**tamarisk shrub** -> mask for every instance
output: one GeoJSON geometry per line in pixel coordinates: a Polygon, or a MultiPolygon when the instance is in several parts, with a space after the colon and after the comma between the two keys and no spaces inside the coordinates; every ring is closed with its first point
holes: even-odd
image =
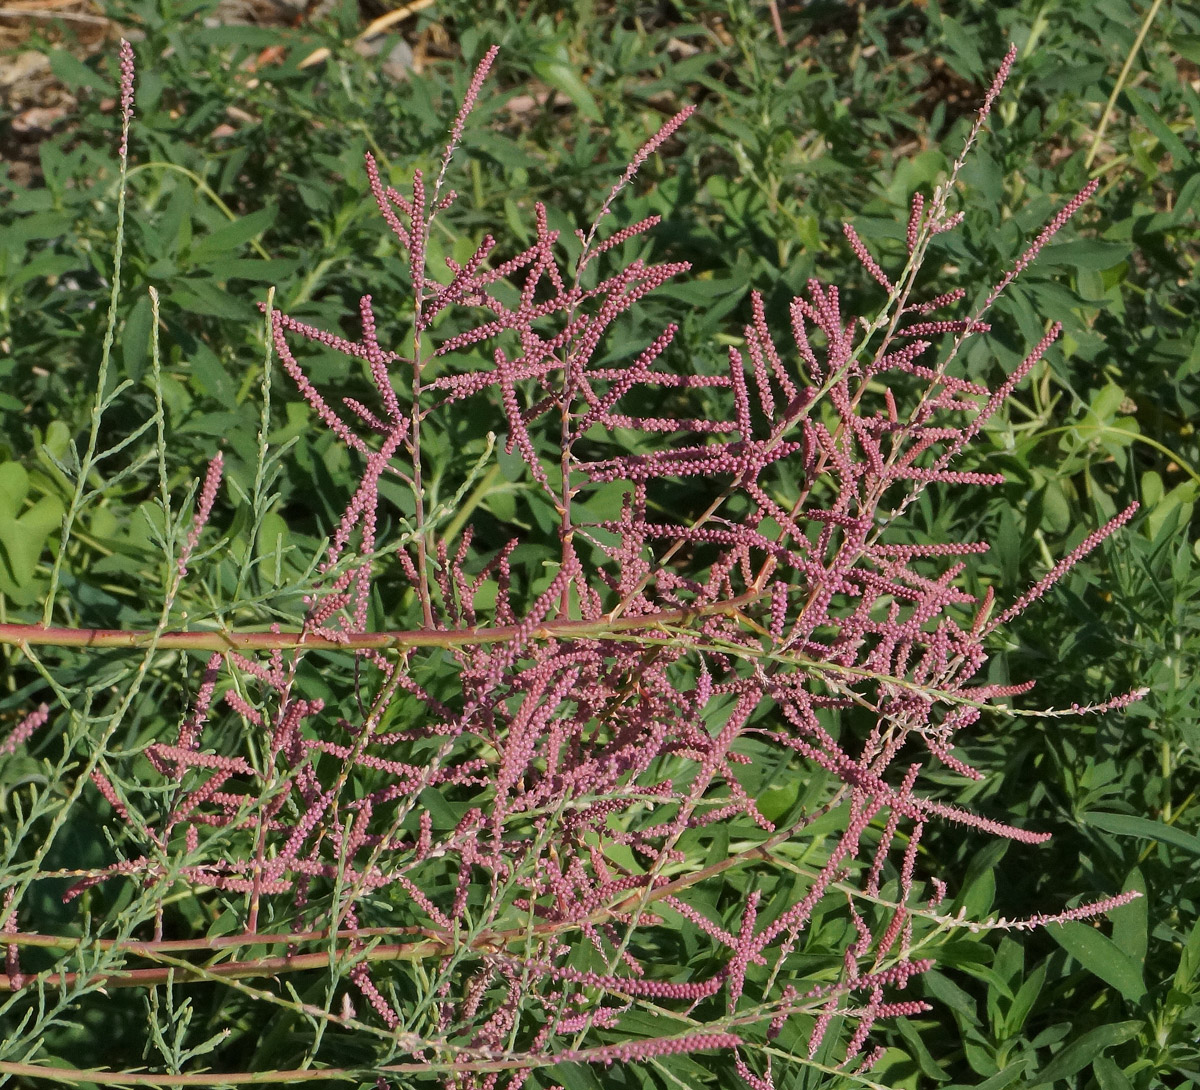
{"type": "MultiPolygon", "coordinates": [[[[123,704],[77,766],[70,802],[108,801],[117,862],[70,875],[68,905],[97,885],[127,884],[130,908],[78,941],[55,969],[22,975],[23,945],[56,946],[21,903],[60,827],[6,880],[7,1010],[22,1050],[2,1070],[47,1073],[36,1035],[97,989],[146,988],[155,1065],[175,1075],[215,1062],[214,1082],[245,1080],[246,1046],[188,1031],[192,1003],[259,1027],[282,1056],[278,1080],[320,1069],[330,1078],[466,1087],[587,1086],[587,1065],[640,1065],[682,1085],[716,1070],[719,1084],[771,1088],[782,1064],[861,1077],[881,1054],[868,1040],[877,1020],[930,1010],[911,986],[955,928],[1022,928],[1105,913],[1137,894],[1023,920],[970,920],[943,907],[951,877],[922,873],[918,851],[931,821],[1035,845],[1049,836],[961,806],[922,786],[929,770],[980,777],[954,749],[958,735],[1032,686],[979,682],[989,638],[1134,514],[1128,507],[1008,606],[963,590],[964,559],[986,551],[985,542],[922,541],[903,516],[925,490],[998,485],[999,474],[962,467],[971,442],[1057,337],[1056,325],[1016,369],[988,387],[954,374],[965,344],[987,332],[987,310],[1095,189],[1071,198],[974,312],[962,314],[963,287],[929,297],[916,286],[933,237],[956,228],[957,179],[1016,55],[1007,55],[948,178],[929,197],[913,196],[903,268],[887,273],[849,224],[845,238],[883,300],[866,314],[846,309],[836,284],[812,280],[777,329],[757,293],[719,371],[674,356],[675,324],[630,355],[609,350],[614,332],[642,297],[689,271],[632,254],[658,217],[611,229],[619,195],[693,112],[677,113],[636,153],[587,229],[562,237],[536,205],[528,244],[512,247],[489,234],[434,268],[430,240],[456,198],[447,179],[496,49],[475,70],[435,177],[417,172],[402,193],[367,155],[370,194],[408,265],[411,299],[361,298],[353,334],[319,329],[264,303],[269,343],[319,425],[345,445],[358,474],[292,630],[170,631],[170,601],[156,630],[138,635],[6,625],[7,642],[116,644],[210,652],[176,733],[128,753],[111,744],[123,704]],[[481,514],[489,467],[434,464],[431,435],[492,455],[487,426],[504,435],[498,465],[528,500],[535,523],[507,529],[481,514]],[[310,375],[318,350],[357,360],[365,391],[328,391],[310,375]],[[178,939],[168,896],[181,889],[211,905],[220,923],[178,939]]],[[[225,470],[218,454],[175,536],[174,586],[213,559],[202,550],[225,470]]],[[[82,714],[59,692],[17,726],[3,747],[23,747],[50,717],[82,714]]],[[[132,102],[132,51],[122,46],[123,168],[132,102]]],[[[1096,706],[1031,714],[1091,714],[1123,707],[1136,692],[1096,706]]]]}

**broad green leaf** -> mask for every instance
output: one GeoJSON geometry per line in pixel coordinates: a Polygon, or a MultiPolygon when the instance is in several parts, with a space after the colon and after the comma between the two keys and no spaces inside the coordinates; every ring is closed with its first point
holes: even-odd
{"type": "Polygon", "coordinates": [[[1200,34],[1175,33],[1168,40],[1170,45],[1173,50],[1194,63],[1200,64],[1200,34]]]}
{"type": "Polygon", "coordinates": [[[1122,242],[1112,242],[1090,238],[1080,238],[1048,246],[1039,257],[1039,262],[1047,265],[1054,264],[1084,269],[1106,270],[1118,265],[1129,257],[1132,252],[1132,244],[1122,242]]]}
{"type": "Polygon", "coordinates": [[[27,471],[17,462],[0,463],[0,590],[16,597],[24,604],[48,535],[59,528],[64,512],[62,501],[57,496],[47,495],[36,500],[31,507],[25,507],[30,485],[27,471]]]}
{"type": "Polygon", "coordinates": [[[1022,1029],[1045,982],[1047,973],[1047,964],[1044,960],[1022,984],[1003,1019],[1003,1025],[1006,1037],[1014,1036],[1022,1029]]]}
{"type": "Polygon", "coordinates": [[[1195,156],[1180,137],[1170,129],[1159,114],[1133,86],[1125,86],[1123,93],[1134,108],[1138,116],[1171,156],[1175,159],[1176,165],[1181,167],[1194,160],[1195,156]]]}
{"type": "Polygon", "coordinates": [[[1110,422],[1116,415],[1127,396],[1124,390],[1115,384],[1110,382],[1093,396],[1089,410],[1091,414],[1106,423],[1110,422]]]}
{"type": "Polygon", "coordinates": [[[1069,1078],[1091,1063],[1106,1049],[1123,1043],[1135,1037],[1144,1024],[1140,1021],[1133,1020],[1097,1027],[1069,1044],[1042,1069],[1031,1074],[1027,1086],[1038,1086],[1069,1078]]]}
{"type": "Polygon", "coordinates": [[[536,75],[552,88],[569,98],[582,115],[590,120],[599,121],[602,116],[594,98],[574,66],[568,62],[556,60],[535,61],[533,68],[536,75]]]}
{"type": "Polygon", "coordinates": [[[58,277],[78,266],[78,260],[72,256],[50,253],[44,253],[21,265],[14,274],[7,277],[6,288],[11,291],[32,280],[43,278],[58,277]]]}
{"type": "Polygon", "coordinates": [[[949,1077],[948,1072],[934,1059],[916,1026],[906,1017],[898,1017],[894,1024],[910,1050],[922,1073],[927,1077],[946,1082],[949,1077]]]}
{"type": "Polygon", "coordinates": [[[267,260],[256,258],[235,258],[219,262],[214,270],[221,279],[243,279],[256,282],[280,283],[294,276],[301,263],[295,259],[277,259],[267,260]]]}
{"type": "Polygon", "coordinates": [[[0,246],[7,246],[33,240],[58,238],[70,232],[74,226],[70,217],[62,213],[51,211],[43,211],[24,215],[0,229],[0,246]]]}
{"type": "Polygon", "coordinates": [[[958,69],[963,75],[974,77],[981,76],[985,70],[984,62],[975,43],[975,38],[956,20],[948,16],[943,16],[942,29],[946,44],[955,56],[961,63],[958,69]]]}
{"type": "Polygon", "coordinates": [[[1126,878],[1122,891],[1136,890],[1144,894],[1111,914],[1113,942],[1136,963],[1144,961],[1147,953],[1149,937],[1149,912],[1150,898],[1147,894],[1146,880],[1139,869],[1135,867],[1126,878]]]}
{"type": "Polygon", "coordinates": [[[54,74],[71,88],[84,87],[107,94],[116,93],[116,85],[107,78],[94,71],[72,54],[64,50],[54,50],[49,56],[50,67],[54,74]]]}
{"type": "Polygon", "coordinates": [[[1193,982],[1200,973],[1200,919],[1193,927],[1181,953],[1178,967],[1174,979],[1174,988],[1182,992],[1191,991],[1193,982]]]}
{"type": "Polygon", "coordinates": [[[1084,820],[1089,824],[1114,834],[1156,840],[1182,848],[1200,856],[1200,838],[1156,820],[1136,816],[1103,812],[1092,812],[1084,815],[1084,820]]]}
{"type": "Polygon", "coordinates": [[[559,1084],[567,1090],[603,1090],[603,1084],[591,1066],[580,1063],[561,1063],[547,1069],[547,1073],[559,1084]]]}
{"type": "Polygon", "coordinates": [[[246,215],[201,237],[192,249],[190,256],[192,261],[198,264],[205,264],[216,258],[228,256],[229,252],[238,250],[248,242],[258,237],[273,224],[278,213],[278,206],[272,205],[246,215]]]}
{"type": "Polygon", "coordinates": [[[1021,1059],[981,1082],[972,1085],[972,1090],[1004,1090],[1015,1082],[1024,1073],[1027,1063],[1026,1059],[1021,1059]]]}
{"type": "Polygon", "coordinates": [[[206,44],[224,46],[239,46],[245,48],[261,48],[278,44],[280,37],[279,29],[274,26],[251,26],[239,24],[235,25],[205,26],[195,26],[189,30],[189,36],[195,44],[206,44]]]}
{"type": "Polygon", "coordinates": [[[1100,1055],[1093,1062],[1093,1071],[1102,1090],[1133,1090],[1133,1085],[1128,1078],[1115,1062],[1106,1056],[1100,1055]]]}
{"type": "Polygon", "coordinates": [[[932,970],[921,975],[927,994],[969,1020],[974,1020],[977,1014],[976,1003],[971,997],[948,978],[936,970],[932,970]]]}
{"type": "Polygon", "coordinates": [[[1052,924],[1047,929],[1051,937],[1086,969],[1113,987],[1128,1001],[1137,1002],[1147,993],[1142,974],[1142,966],[1120,950],[1113,941],[1093,926],[1077,921],[1069,921],[1061,924],[1052,924]]]}
{"type": "Polygon", "coordinates": [[[152,319],[151,300],[146,296],[139,298],[130,312],[120,339],[123,360],[126,372],[135,381],[141,376],[145,361],[148,357],[152,319]]]}
{"type": "Polygon", "coordinates": [[[216,317],[249,321],[255,317],[253,311],[240,299],[223,291],[213,280],[194,278],[174,288],[168,297],[171,304],[187,311],[216,317]]]}
{"type": "Polygon", "coordinates": [[[801,784],[800,777],[793,777],[792,782],[781,787],[768,789],[760,793],[757,797],[757,808],[769,821],[776,822],[786,814],[794,805],[797,800],[801,784]]]}
{"type": "Polygon", "coordinates": [[[656,290],[656,294],[676,299],[689,304],[708,307],[718,298],[736,293],[739,298],[747,286],[743,279],[735,277],[719,278],[700,278],[668,282],[656,290]]]}

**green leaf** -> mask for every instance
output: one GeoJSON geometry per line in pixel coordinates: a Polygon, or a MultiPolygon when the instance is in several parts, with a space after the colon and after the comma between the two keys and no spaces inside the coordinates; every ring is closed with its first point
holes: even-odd
{"type": "Polygon", "coordinates": [[[1059,480],[1051,478],[1042,489],[1041,496],[1043,503],[1041,526],[1057,534],[1065,534],[1070,530],[1073,520],[1072,506],[1059,480]]]}
{"type": "Polygon", "coordinates": [[[121,346],[124,365],[128,376],[136,381],[141,377],[145,361],[148,357],[152,318],[151,304],[148,296],[144,296],[136,302],[127,319],[121,338],[121,346]]]}
{"type": "Polygon", "coordinates": [[[1044,960],[1023,983],[1008,1010],[1001,1021],[1005,1038],[1014,1036],[1022,1029],[1045,982],[1047,974],[1047,964],[1044,960]]]}
{"type": "Polygon", "coordinates": [[[238,24],[236,25],[204,26],[195,26],[189,29],[189,36],[194,43],[218,46],[240,46],[248,49],[265,47],[278,44],[280,37],[280,30],[274,26],[254,26],[238,24]]]}
{"type": "Polygon", "coordinates": [[[954,903],[955,909],[966,908],[969,917],[980,917],[986,915],[992,906],[996,891],[995,868],[1008,850],[1009,842],[1004,840],[994,840],[972,856],[962,881],[962,885],[954,903]]]}
{"type": "Polygon", "coordinates": [[[552,88],[569,98],[582,115],[590,120],[598,121],[602,120],[602,115],[591,93],[575,68],[568,62],[555,59],[535,62],[532,67],[536,75],[552,88]]]}
{"type": "Polygon", "coordinates": [[[978,77],[984,74],[985,67],[972,34],[967,32],[960,22],[944,14],[942,21],[942,30],[946,44],[959,62],[958,70],[961,74],[971,77],[978,77]]]}
{"type": "Polygon", "coordinates": [[[1120,950],[1114,942],[1096,928],[1077,920],[1048,926],[1049,935],[1086,969],[1117,990],[1127,1000],[1137,1003],[1147,992],[1142,974],[1142,966],[1120,950]]]}
{"type": "Polygon", "coordinates": [[[177,255],[191,245],[192,235],[192,214],[195,204],[195,194],[191,185],[177,181],[160,221],[153,226],[152,233],[156,238],[152,241],[148,240],[151,251],[160,259],[177,255]]]}
{"type": "Polygon", "coordinates": [[[1091,812],[1082,817],[1089,824],[1114,834],[1156,840],[1182,848],[1200,856],[1200,837],[1175,828],[1162,822],[1142,817],[1104,812],[1091,812]]]}
{"type": "Polygon", "coordinates": [[[771,822],[776,822],[791,810],[798,798],[801,784],[799,777],[792,777],[792,781],[781,787],[768,789],[759,793],[757,800],[758,811],[771,822]]]}
{"type": "Polygon", "coordinates": [[[300,261],[293,259],[278,259],[266,260],[258,258],[236,258],[223,261],[213,270],[223,279],[243,279],[256,282],[279,283],[293,277],[300,266],[300,261]]]}
{"type": "Polygon", "coordinates": [[[9,246],[33,240],[58,238],[67,235],[74,227],[72,219],[64,214],[52,211],[27,213],[0,229],[0,245],[9,246]]]}
{"type": "Polygon", "coordinates": [[[1074,1041],[1057,1054],[1042,1070],[1031,1075],[1027,1086],[1038,1086],[1069,1078],[1091,1063],[1106,1049],[1123,1043],[1135,1037],[1144,1023],[1134,1020],[1097,1027],[1074,1041]]]}
{"type": "Polygon", "coordinates": [[[1200,919],[1193,927],[1181,952],[1179,964],[1175,975],[1173,984],[1174,988],[1182,992],[1187,992],[1191,990],[1193,981],[1200,975],[1200,919]]]}
{"type": "Polygon", "coordinates": [[[1028,1061],[1022,1058],[994,1075],[977,1084],[973,1085],[972,1090],[1004,1090],[1018,1079],[1024,1071],[1028,1061]]]}
{"type": "Polygon", "coordinates": [[[949,1007],[969,1021],[973,1021],[978,1016],[975,1001],[964,991],[942,974],[935,970],[923,973],[921,978],[927,994],[949,1007]]]}
{"type": "Polygon", "coordinates": [[[547,1072],[553,1079],[567,1090],[603,1090],[603,1086],[590,1066],[582,1063],[561,1063],[548,1068],[547,1072]]]}
{"type": "Polygon", "coordinates": [[[898,1017],[895,1021],[895,1026],[904,1040],[921,1071],[926,1077],[945,1082],[950,1076],[948,1072],[934,1059],[921,1036],[919,1031],[908,1017],[898,1017]]]}
{"type": "Polygon", "coordinates": [[[674,299],[696,306],[710,307],[717,299],[733,294],[739,299],[747,287],[745,280],[739,277],[725,278],[697,278],[685,281],[669,281],[656,290],[656,294],[674,299]]]}
{"type": "Polygon", "coordinates": [[[1141,94],[1133,86],[1125,86],[1124,94],[1139,117],[1164,148],[1174,158],[1176,167],[1182,167],[1193,162],[1195,158],[1186,145],[1167,125],[1141,94]]]}
{"type": "Polygon", "coordinates": [[[50,253],[44,253],[27,262],[12,274],[6,277],[8,291],[14,291],[18,287],[32,280],[55,277],[59,277],[64,273],[78,267],[78,259],[72,256],[50,253]]]}
{"type": "Polygon", "coordinates": [[[107,94],[115,94],[117,90],[116,85],[89,67],[69,52],[57,50],[50,53],[49,60],[51,69],[56,76],[71,88],[84,87],[107,94]]]}
{"type": "Polygon", "coordinates": [[[1146,881],[1140,870],[1135,867],[1126,878],[1122,891],[1136,890],[1144,894],[1111,914],[1113,942],[1136,963],[1144,962],[1147,953],[1149,936],[1149,911],[1150,899],[1147,895],[1146,881]]]}
{"type": "Polygon", "coordinates": [[[1106,1056],[1101,1055],[1093,1061],[1093,1071],[1100,1086],[1100,1090],[1133,1090],[1133,1085],[1128,1078],[1115,1062],[1106,1056]]]}
{"type": "Polygon", "coordinates": [[[246,215],[206,235],[195,244],[190,255],[192,261],[198,264],[204,264],[238,249],[250,241],[257,238],[273,224],[278,212],[277,206],[272,205],[246,215]]]}
{"type": "Polygon", "coordinates": [[[174,288],[168,297],[170,304],[194,313],[244,321],[253,319],[255,315],[248,305],[224,292],[213,280],[202,278],[193,278],[174,288]]]}
{"type": "MultiPolygon", "coordinates": [[[[1111,423],[1119,411],[1127,396],[1124,390],[1114,383],[1110,382],[1093,396],[1089,409],[1089,415],[1097,418],[1101,423],[1111,423]]],[[[1084,429],[1090,426],[1095,426],[1093,422],[1087,421],[1080,427],[1084,429]]]]}
{"type": "Polygon", "coordinates": [[[1173,50],[1194,63],[1200,64],[1200,34],[1175,33],[1167,41],[1173,50]]]}
{"type": "Polygon", "coordinates": [[[1040,255],[1039,264],[1054,264],[1084,269],[1107,270],[1119,265],[1132,254],[1132,244],[1123,242],[1112,242],[1089,238],[1080,238],[1048,246],[1040,255]]]}
{"type": "Polygon", "coordinates": [[[64,509],[61,499],[52,495],[43,496],[30,507],[25,507],[30,485],[27,471],[15,461],[0,465],[0,591],[13,595],[23,604],[28,595],[47,537],[61,525],[64,509]]]}

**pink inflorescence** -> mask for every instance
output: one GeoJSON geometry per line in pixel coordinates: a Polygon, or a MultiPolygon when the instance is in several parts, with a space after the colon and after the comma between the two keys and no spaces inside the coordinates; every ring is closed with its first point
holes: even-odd
{"type": "Polygon", "coordinates": [[[0,755],[15,753],[18,747],[24,744],[49,718],[49,706],[43,703],[36,709],[24,717],[0,742],[0,755]]]}
{"type": "Polygon", "coordinates": [[[119,149],[119,157],[124,163],[128,154],[128,136],[133,114],[135,67],[135,59],[132,46],[127,40],[122,39],[119,46],[120,92],[121,123],[122,127],[119,149]]]}
{"type": "Polygon", "coordinates": [[[199,542],[201,534],[211,515],[222,477],[224,465],[222,452],[218,452],[210,462],[203,482],[201,486],[192,525],[177,563],[178,571],[181,577],[187,574],[187,563],[199,542]]]}

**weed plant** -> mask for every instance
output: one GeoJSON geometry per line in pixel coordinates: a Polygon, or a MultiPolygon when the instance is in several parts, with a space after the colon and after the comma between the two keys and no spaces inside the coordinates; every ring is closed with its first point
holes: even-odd
{"type": "MultiPolygon", "coordinates": [[[[1083,201],[1077,197],[1030,232],[1015,268],[946,317],[919,311],[955,244],[949,204],[970,167],[960,158],[881,259],[849,230],[854,305],[817,280],[791,302],[751,297],[745,327],[721,333],[725,359],[677,351],[695,317],[645,333],[635,313],[685,277],[683,260],[651,264],[643,235],[657,225],[610,203],[574,243],[569,217],[542,210],[498,246],[444,198],[466,106],[445,155],[426,176],[367,165],[368,184],[405,257],[388,299],[354,300],[353,321],[267,306],[267,342],[314,412],[273,430],[271,358],[237,393],[258,392],[259,426],[235,431],[181,510],[167,428],[172,389],[158,346],[157,299],[146,296],[146,381],[155,410],[139,417],[107,368],[121,280],[116,277],[89,440],[44,451],[44,472],[61,480],[70,533],[61,536],[41,626],[7,632],[37,673],[8,744],[28,779],[10,792],[8,971],[8,1074],[61,1065],[72,1034],[111,1037],[104,1064],[176,1072],[321,1069],[321,1078],[579,1086],[642,1078],[667,1084],[902,1079],[939,1070],[930,999],[956,1016],[972,1068],[987,1067],[969,995],[928,961],[987,979],[992,1033],[1011,1043],[1046,987],[1047,963],[1022,980],[1020,944],[1005,937],[990,968],[966,955],[967,935],[1005,932],[981,891],[999,854],[983,851],[964,877],[932,866],[939,820],[979,829],[953,839],[977,852],[985,831],[1029,841],[954,750],[953,733],[987,739],[1022,684],[985,677],[983,648],[1130,512],[1087,532],[1008,609],[965,582],[951,556],[979,551],[929,532],[929,507],[998,482],[967,441],[1004,435],[998,409],[1021,375],[1041,368],[1056,329],[987,387],[984,317],[1025,283],[1027,265],[1083,201]],[[113,617],[102,598],[67,606],[73,630],[49,628],[74,566],[63,558],[119,531],[98,513],[151,471],[160,487],[110,571],[134,571],[161,590],[164,607],[149,628],[126,606],[121,636],[88,629],[113,617]],[[324,549],[301,549],[276,511],[292,453],[309,476],[302,490],[332,533],[324,549]],[[47,665],[37,646],[85,642],[100,650],[47,665]],[[227,456],[246,467],[218,500],[227,456]],[[162,735],[162,710],[179,707],[173,738],[162,735]],[[151,1027],[144,1056],[123,1045],[151,1027]],[[52,757],[47,767],[21,756],[33,745],[52,757]],[[89,832],[110,807],[105,844],[89,832]],[[154,450],[131,459],[138,439],[154,436],[154,450]],[[882,1032],[908,1050],[871,1048],[882,1032]],[[306,338],[334,353],[299,352],[306,338]]],[[[1144,1078],[1156,1065],[1105,1066],[1103,1052],[1138,1040],[1143,1024],[1129,1019],[1054,1052],[1062,1035],[1027,1039],[998,1077],[1054,1055],[1040,1082],[1094,1067],[1097,1080],[1144,1078]]],[[[1120,958],[1139,904],[1134,886],[1117,897],[1113,941],[1083,922],[1051,929],[1070,953],[1136,1003],[1148,990],[1120,958]]],[[[25,504],[29,584],[60,513],[25,504]]],[[[1094,814],[1099,829],[1164,838],[1169,822],[1094,814]]],[[[1171,1003],[1184,1012],[1196,942],[1184,946],[1171,1003]]],[[[681,135],[673,122],[631,159],[642,169],[681,135]]],[[[609,195],[646,203],[634,170],[609,195]]]]}

